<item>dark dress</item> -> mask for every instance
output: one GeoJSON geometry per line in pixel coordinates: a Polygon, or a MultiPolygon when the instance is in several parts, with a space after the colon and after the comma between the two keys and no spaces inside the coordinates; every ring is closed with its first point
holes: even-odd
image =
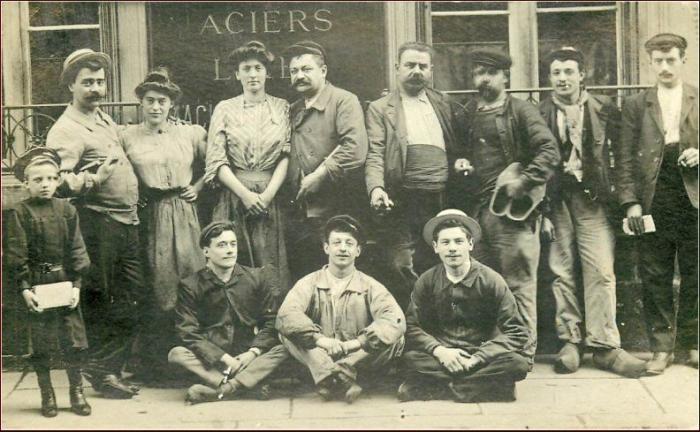
{"type": "MultiPolygon", "coordinates": [[[[80,230],[77,211],[68,201],[56,198],[44,199],[29,198],[17,204],[9,213],[6,223],[6,239],[5,260],[11,279],[19,291],[34,285],[64,281],[73,281],[75,286],[79,286],[80,275],[91,265],[80,230]]],[[[80,306],[72,310],[66,307],[49,309],[41,313],[29,313],[28,321],[29,325],[28,352],[36,356],[49,354],[59,349],[86,349],[88,344],[80,306]]]]}

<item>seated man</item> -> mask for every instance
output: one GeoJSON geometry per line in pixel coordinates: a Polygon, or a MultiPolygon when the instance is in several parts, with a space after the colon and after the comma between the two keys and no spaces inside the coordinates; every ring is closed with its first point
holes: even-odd
{"type": "Polygon", "coordinates": [[[360,255],[362,238],[361,228],[356,220],[346,214],[329,218],[324,229],[324,251],[328,257],[328,265],[300,279],[290,291],[279,309],[276,326],[282,341],[293,357],[308,367],[320,395],[327,400],[341,394],[349,404],[359,397],[362,389],[357,383],[357,369],[377,373],[393,358],[399,355],[404,345],[405,321],[403,312],[393,297],[383,285],[355,268],[355,260],[360,255]]]}
{"type": "Polygon", "coordinates": [[[200,241],[206,260],[206,267],[181,281],[176,309],[176,327],[184,346],[173,347],[168,356],[168,361],[196,374],[207,385],[195,384],[188,389],[186,401],[192,404],[231,398],[246,389],[252,389],[289,356],[284,347],[279,344],[274,326],[275,312],[275,290],[271,287],[264,268],[249,268],[236,263],[237,255],[237,242],[234,223],[226,221],[214,221],[202,230],[200,241]]]}
{"type": "Polygon", "coordinates": [[[399,388],[398,397],[401,401],[449,398],[450,392],[453,399],[459,402],[515,401],[515,382],[524,379],[528,370],[528,361],[521,353],[528,339],[528,332],[519,314],[515,300],[503,278],[493,270],[470,257],[470,252],[481,235],[480,224],[459,210],[449,209],[441,212],[426,223],[423,232],[424,240],[432,245],[442,262],[421,275],[415,286],[407,314],[407,349],[402,358],[406,379],[399,388]]]}

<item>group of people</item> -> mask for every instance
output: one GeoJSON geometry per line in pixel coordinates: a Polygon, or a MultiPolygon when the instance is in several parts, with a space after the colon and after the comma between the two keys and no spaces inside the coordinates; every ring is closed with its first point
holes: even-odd
{"type": "Polygon", "coordinates": [[[557,373],[575,373],[587,347],[597,367],[628,377],[660,374],[676,359],[698,368],[697,298],[698,118],[697,89],[680,80],[688,42],[681,36],[663,32],[645,43],[658,85],[624,100],[622,114],[609,98],[585,91],[586,62],[580,50],[564,46],[546,56],[553,93],[537,106],[507,95],[511,58],[499,51],[480,50],[471,54],[473,84],[479,94],[464,107],[431,87],[434,51],[429,45],[412,41],[399,47],[396,68],[397,88],[364,109],[355,95],[329,83],[326,49],[311,40],[295,43],[286,50],[292,86],[301,96],[292,104],[266,93],[265,85],[273,54],[255,40],[231,52],[230,65],[244,92],[217,105],[208,130],[172,119],[169,114],[182,92],[162,67],[150,72],[135,90],[143,111],[143,123],[120,128],[99,107],[111,67],[108,55],[84,48],[65,59],[61,79],[74,98],[49,132],[46,147],[31,149],[16,162],[15,175],[26,185],[29,197],[17,205],[7,221],[6,266],[29,308],[31,362],[37,374],[45,417],[58,414],[48,366],[51,354],[62,350],[67,367],[72,411],[84,416],[92,411],[82,391],[82,375],[105,397],[130,398],[140,389],[123,378],[124,367],[153,372],[169,361],[200,380],[186,391],[190,403],[234,398],[247,393],[262,398],[270,397],[266,379],[296,362],[306,366],[322,398],[356,401],[367,382],[381,380],[392,367],[401,378],[399,401],[450,398],[461,402],[515,400],[515,384],[532,369],[537,343],[537,270],[542,259],[554,275],[555,327],[562,346],[554,362],[557,373]],[[623,223],[616,209],[625,213],[624,230],[639,237],[643,301],[653,357],[648,363],[622,350],[616,321],[615,238],[623,223]],[[68,307],[42,309],[33,286],[71,281],[73,298],[68,307]],[[354,265],[370,236],[382,256],[371,276],[354,265]],[[210,223],[201,229],[196,203],[200,193],[219,193],[210,223]],[[681,275],[677,320],[674,312],[673,281],[676,255],[681,275]],[[551,243],[544,256],[540,248],[541,238],[551,243]],[[369,201],[371,218],[361,216],[369,201]]]}

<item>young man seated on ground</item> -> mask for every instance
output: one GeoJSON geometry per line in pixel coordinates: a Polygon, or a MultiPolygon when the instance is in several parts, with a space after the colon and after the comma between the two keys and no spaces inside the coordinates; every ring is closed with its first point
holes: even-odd
{"type": "Polygon", "coordinates": [[[362,232],[359,223],[350,216],[340,215],[329,218],[324,229],[324,250],[328,258],[328,265],[300,279],[290,291],[279,309],[276,326],[283,342],[290,354],[309,369],[319,393],[326,401],[340,395],[350,404],[360,396],[362,388],[357,382],[359,369],[364,377],[368,375],[381,376],[386,373],[386,364],[401,353],[406,327],[404,314],[396,301],[386,288],[374,279],[355,268],[355,260],[361,253],[362,232]]]}
{"type": "MultiPolygon", "coordinates": [[[[186,401],[192,404],[233,398],[246,390],[253,390],[260,382],[274,371],[289,355],[285,348],[280,344],[274,327],[276,312],[275,290],[264,268],[249,268],[236,263],[237,255],[237,242],[234,223],[226,221],[214,221],[202,230],[200,241],[207,263],[204,268],[181,281],[176,308],[177,326],[183,345],[173,348],[168,355],[169,362],[180,366],[198,376],[207,385],[195,384],[188,389],[186,401]]],[[[258,398],[267,398],[263,389],[256,394],[258,398]]]]}
{"type": "Polygon", "coordinates": [[[470,253],[481,236],[481,229],[477,222],[459,210],[446,209],[427,222],[423,231],[424,240],[432,245],[442,262],[421,275],[415,286],[407,314],[407,350],[401,359],[406,379],[398,389],[398,398],[402,401],[452,398],[459,402],[515,401],[515,382],[524,379],[528,371],[528,360],[520,353],[528,340],[528,332],[519,314],[515,300],[503,278],[493,270],[470,257],[470,253]]]}

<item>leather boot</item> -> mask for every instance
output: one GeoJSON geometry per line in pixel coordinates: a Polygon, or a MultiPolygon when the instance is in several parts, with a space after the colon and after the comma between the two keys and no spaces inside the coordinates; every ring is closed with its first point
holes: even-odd
{"type": "Polygon", "coordinates": [[[55,394],[51,381],[49,369],[46,370],[36,371],[41,395],[41,414],[45,417],[55,417],[58,413],[55,394]]]}
{"type": "Polygon", "coordinates": [[[83,390],[83,382],[80,368],[68,368],[66,372],[67,372],[69,383],[69,392],[71,408],[71,411],[80,416],[89,416],[91,413],[91,407],[86,400],[83,390]]]}

